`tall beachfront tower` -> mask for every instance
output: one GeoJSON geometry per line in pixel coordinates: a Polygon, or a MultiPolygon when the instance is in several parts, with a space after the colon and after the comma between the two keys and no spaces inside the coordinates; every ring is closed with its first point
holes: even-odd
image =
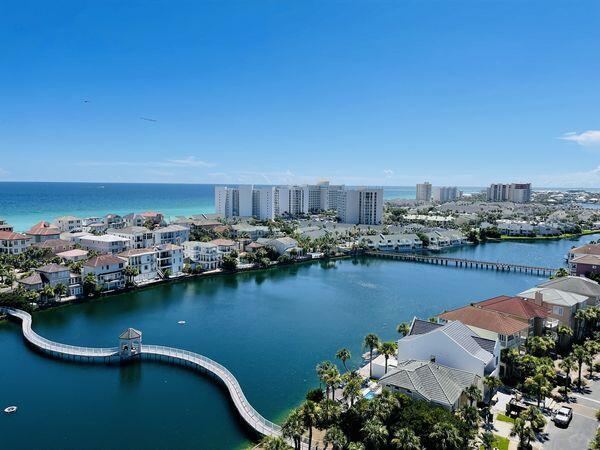
{"type": "Polygon", "coordinates": [[[416,200],[419,202],[428,202],[431,200],[432,192],[432,187],[431,183],[427,182],[425,182],[416,185],[416,200]]]}

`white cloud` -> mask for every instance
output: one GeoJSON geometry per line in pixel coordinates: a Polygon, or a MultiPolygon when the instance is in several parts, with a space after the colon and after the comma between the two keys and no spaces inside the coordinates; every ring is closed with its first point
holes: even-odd
{"type": "Polygon", "coordinates": [[[189,156],[182,159],[175,159],[167,160],[165,164],[174,166],[189,167],[213,167],[215,164],[211,163],[197,159],[195,156],[189,156]]]}
{"type": "Polygon", "coordinates": [[[383,171],[385,178],[387,178],[388,179],[393,177],[394,173],[394,171],[390,169],[384,169],[383,171]]]}
{"type": "Polygon", "coordinates": [[[579,133],[573,132],[566,133],[562,136],[558,138],[562,140],[578,143],[576,144],[587,147],[594,146],[600,146],[600,130],[590,130],[579,133]]]}

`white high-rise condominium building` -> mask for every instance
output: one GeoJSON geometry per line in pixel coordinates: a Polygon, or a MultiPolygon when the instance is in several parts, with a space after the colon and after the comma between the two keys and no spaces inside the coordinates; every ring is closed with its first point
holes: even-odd
{"type": "Polygon", "coordinates": [[[419,202],[429,202],[431,199],[432,191],[432,187],[431,183],[427,182],[425,182],[416,185],[416,200],[419,202]]]}
{"type": "Polygon", "coordinates": [[[531,197],[531,183],[513,183],[511,184],[491,184],[489,188],[487,188],[487,200],[493,202],[501,202],[508,201],[518,203],[526,203],[530,201],[531,197]]]}
{"type": "Polygon", "coordinates": [[[253,212],[253,199],[252,194],[253,190],[253,186],[249,185],[242,185],[235,187],[219,186],[215,187],[215,212],[225,218],[234,217],[251,217],[253,212]]]}
{"type": "Polygon", "coordinates": [[[289,214],[295,216],[312,212],[331,210],[336,211],[339,218],[343,223],[368,224],[381,224],[383,212],[383,188],[347,188],[342,185],[331,185],[327,182],[321,182],[315,185],[297,186],[284,186],[257,188],[252,186],[220,187],[215,187],[215,204],[216,212],[226,218],[235,217],[255,217],[262,220],[270,220],[275,217],[289,214]]]}
{"type": "Polygon", "coordinates": [[[435,202],[442,203],[446,202],[453,201],[459,198],[459,192],[457,187],[442,186],[443,187],[434,187],[432,191],[432,200],[435,202]]]}

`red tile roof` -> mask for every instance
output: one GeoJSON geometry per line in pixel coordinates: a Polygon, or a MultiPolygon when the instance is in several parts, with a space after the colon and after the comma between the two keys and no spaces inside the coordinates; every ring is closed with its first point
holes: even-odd
{"type": "Polygon", "coordinates": [[[231,240],[227,239],[215,239],[209,242],[219,246],[234,246],[235,244],[235,242],[231,240]]]}
{"type": "Polygon", "coordinates": [[[16,240],[31,239],[30,237],[23,234],[7,231],[0,231],[0,240],[16,240]]]}
{"type": "Polygon", "coordinates": [[[485,309],[493,310],[526,320],[529,320],[536,317],[546,318],[549,314],[549,310],[541,306],[535,304],[520,297],[514,297],[502,295],[479,302],[473,304],[474,306],[485,309]]]}
{"type": "Polygon", "coordinates": [[[459,321],[466,325],[494,332],[505,335],[511,335],[528,329],[529,324],[505,314],[492,310],[485,309],[472,306],[467,306],[451,311],[449,311],[438,316],[439,317],[449,321],[459,321]]]}
{"type": "Polygon", "coordinates": [[[60,230],[54,227],[50,223],[42,221],[32,227],[30,230],[26,231],[26,234],[31,235],[60,235],[60,230]]]}

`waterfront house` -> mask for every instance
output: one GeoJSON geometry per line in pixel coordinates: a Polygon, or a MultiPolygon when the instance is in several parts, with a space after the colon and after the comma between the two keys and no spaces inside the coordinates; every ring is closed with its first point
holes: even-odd
{"type": "Polygon", "coordinates": [[[180,245],[189,240],[190,229],[187,227],[175,224],[164,227],[158,228],[153,231],[154,235],[154,245],[169,244],[180,245]]]}
{"type": "Polygon", "coordinates": [[[382,235],[384,234],[361,236],[358,240],[359,243],[363,243],[371,249],[380,251],[393,252],[409,252],[419,250],[421,250],[423,244],[420,238],[415,234],[410,234],[394,234],[382,235]]]}
{"type": "Polygon", "coordinates": [[[421,320],[416,318],[412,321],[409,334],[398,341],[398,350],[396,360],[401,361],[413,359],[422,360],[429,360],[440,364],[472,373],[481,377],[490,375],[497,376],[500,360],[500,342],[480,337],[467,326],[458,321],[453,321],[443,325],[421,320]]]}
{"type": "Polygon", "coordinates": [[[84,263],[82,273],[83,279],[87,274],[91,273],[95,276],[98,286],[105,290],[114,290],[123,288],[125,284],[123,270],[125,266],[123,259],[111,254],[104,254],[92,258],[84,263]]]}
{"type": "Polygon", "coordinates": [[[85,233],[86,232],[93,234],[100,234],[104,233],[109,229],[106,223],[102,221],[98,221],[100,222],[91,222],[86,225],[83,226],[82,229],[85,233]]]}
{"type": "Polygon", "coordinates": [[[74,216],[63,216],[56,219],[55,222],[56,227],[62,232],[73,232],[82,231],[83,229],[82,219],[74,216]]]}
{"type": "Polygon", "coordinates": [[[81,279],[79,275],[71,273],[68,267],[62,265],[51,263],[36,269],[35,268],[37,274],[39,274],[42,284],[40,289],[47,285],[54,287],[56,287],[59,283],[67,288],[67,296],[79,296],[82,294],[81,279]]]}
{"type": "Polygon", "coordinates": [[[81,249],[73,249],[62,252],[55,254],[65,261],[70,262],[74,262],[83,261],[88,258],[88,251],[81,249]]]}
{"type": "Polygon", "coordinates": [[[184,252],[184,257],[189,260],[191,266],[195,268],[199,267],[204,270],[214,270],[220,267],[222,259],[223,253],[219,251],[218,246],[211,242],[188,241],[183,244],[184,252]]]}
{"type": "Polygon", "coordinates": [[[467,243],[467,238],[461,232],[454,230],[436,230],[424,233],[428,240],[428,249],[433,250],[439,250],[445,248],[463,245],[467,243]]]}
{"type": "Polygon", "coordinates": [[[37,248],[44,249],[50,249],[53,254],[55,254],[69,250],[74,249],[74,244],[70,241],[62,239],[49,239],[39,243],[33,244],[32,246],[37,248]]]}
{"type": "Polygon", "coordinates": [[[38,272],[34,272],[34,273],[26,277],[24,277],[18,280],[19,285],[25,289],[31,291],[36,291],[34,292],[40,291],[43,287],[43,282],[41,277],[38,272]]]}
{"type": "Polygon", "coordinates": [[[549,319],[555,319],[555,326],[559,323],[574,329],[576,325],[574,315],[580,309],[587,308],[589,299],[587,296],[557,289],[552,288],[536,287],[527,290],[518,294],[518,296],[525,298],[539,306],[541,306],[549,309],[549,319]]]}
{"type": "Polygon", "coordinates": [[[588,297],[587,305],[590,306],[598,305],[600,302],[600,284],[590,279],[580,276],[567,276],[565,277],[559,277],[545,282],[538,285],[541,288],[552,288],[585,296],[588,297]]]}
{"type": "Polygon", "coordinates": [[[157,271],[162,278],[166,278],[166,271],[169,271],[171,276],[178,276],[182,274],[184,260],[183,247],[168,243],[157,245],[153,248],[157,251],[157,271]]]}
{"type": "Polygon", "coordinates": [[[120,215],[111,213],[104,216],[103,220],[107,228],[113,228],[117,229],[119,228],[123,228],[127,225],[126,224],[124,220],[120,215]]]}
{"type": "Polygon", "coordinates": [[[600,256],[600,244],[588,244],[570,249],[567,255],[567,258],[570,263],[574,258],[585,255],[593,255],[600,256]]]}
{"type": "Polygon", "coordinates": [[[215,239],[211,241],[210,242],[218,247],[219,252],[223,253],[224,254],[228,254],[235,250],[237,250],[237,245],[235,241],[229,239],[225,239],[221,238],[219,239],[215,239]]]}
{"type": "Polygon", "coordinates": [[[467,326],[479,336],[494,341],[499,341],[501,348],[517,348],[522,345],[529,334],[529,323],[512,317],[501,312],[469,305],[453,310],[445,312],[437,316],[438,322],[442,324],[448,323],[454,321],[458,321],[467,326]]]}
{"type": "Polygon", "coordinates": [[[543,335],[547,325],[546,321],[549,316],[549,309],[536,304],[518,296],[511,296],[501,295],[489,299],[474,303],[473,306],[480,308],[497,311],[519,320],[526,322],[529,325],[528,336],[539,336],[543,335]]]}
{"type": "Polygon", "coordinates": [[[596,275],[600,274],[600,255],[590,254],[581,255],[574,258],[569,261],[570,270],[572,275],[579,276],[587,276],[596,275]]]}
{"type": "Polygon", "coordinates": [[[469,400],[465,394],[465,390],[472,385],[482,389],[482,378],[474,373],[450,367],[428,360],[411,360],[399,361],[396,368],[390,371],[379,380],[379,384],[385,389],[404,394],[416,400],[421,400],[454,411],[469,404],[469,400]]]}
{"type": "Polygon", "coordinates": [[[14,231],[13,226],[7,223],[4,219],[0,219],[0,232],[4,231],[5,232],[10,232],[14,231]]]}
{"type": "Polygon", "coordinates": [[[297,255],[302,255],[302,249],[298,246],[298,242],[294,239],[289,237],[279,237],[281,238],[270,239],[260,238],[257,242],[265,246],[270,247],[275,250],[278,255],[285,255],[291,256],[295,250],[297,255]]]}
{"type": "Polygon", "coordinates": [[[129,226],[121,229],[109,229],[106,233],[130,240],[129,241],[128,248],[134,249],[149,248],[154,245],[154,232],[143,226],[129,226]]]}
{"type": "Polygon", "coordinates": [[[61,231],[47,222],[41,221],[24,233],[31,238],[31,243],[38,243],[43,242],[50,239],[59,239],[60,237],[61,231]]]}
{"type": "Polygon", "coordinates": [[[28,236],[23,234],[17,233],[10,231],[0,231],[0,253],[16,255],[23,253],[29,246],[32,239],[28,236]]]}
{"type": "Polygon", "coordinates": [[[130,241],[129,239],[110,234],[97,236],[95,235],[89,235],[78,238],[79,243],[84,249],[93,250],[99,253],[106,254],[110,253],[115,254],[124,251],[129,247],[130,241]]]}
{"type": "Polygon", "coordinates": [[[117,254],[117,256],[125,261],[127,266],[137,270],[138,274],[133,278],[133,282],[138,283],[156,279],[158,276],[157,266],[158,262],[157,251],[152,248],[133,248],[117,254]]]}

